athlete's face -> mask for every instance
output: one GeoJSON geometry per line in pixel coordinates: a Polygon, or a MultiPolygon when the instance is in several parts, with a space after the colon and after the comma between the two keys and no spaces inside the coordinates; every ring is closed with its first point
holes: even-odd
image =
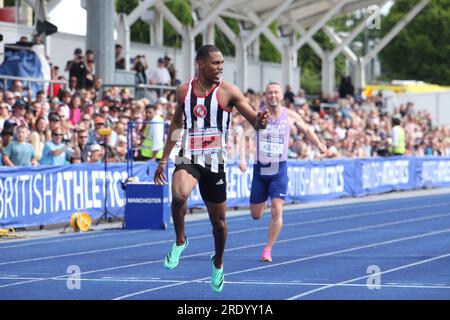
{"type": "Polygon", "coordinates": [[[223,72],[224,60],[223,56],[222,56],[221,52],[210,52],[209,58],[199,62],[199,70],[204,73],[205,77],[214,83],[218,83],[222,77],[223,72]]]}
{"type": "Polygon", "coordinates": [[[266,87],[265,96],[265,101],[267,106],[274,107],[274,108],[281,104],[282,98],[283,100],[283,95],[280,86],[275,84],[271,84],[266,87]]]}

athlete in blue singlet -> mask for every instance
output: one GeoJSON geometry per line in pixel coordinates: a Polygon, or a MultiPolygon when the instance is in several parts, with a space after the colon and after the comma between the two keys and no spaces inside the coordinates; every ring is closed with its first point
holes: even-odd
{"type": "MultiPolygon", "coordinates": [[[[272,261],[271,250],[282,228],[282,216],[284,200],[288,190],[287,158],[290,134],[290,128],[294,125],[305,135],[309,142],[313,143],[321,152],[326,152],[327,148],[320,141],[314,132],[309,129],[302,120],[299,114],[291,111],[281,105],[283,97],[281,86],[277,83],[270,83],[266,86],[265,97],[265,107],[269,113],[269,119],[266,129],[257,132],[257,160],[254,167],[250,198],[250,208],[253,219],[257,219],[261,218],[266,207],[266,203],[270,195],[271,201],[272,220],[269,227],[268,242],[265,247],[262,254],[261,260],[270,262],[272,261]]],[[[241,155],[239,167],[242,171],[246,170],[245,160],[241,155]]]]}

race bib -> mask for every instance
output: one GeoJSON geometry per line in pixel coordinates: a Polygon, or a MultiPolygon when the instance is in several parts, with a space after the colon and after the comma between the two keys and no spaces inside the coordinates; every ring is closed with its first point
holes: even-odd
{"type": "Polygon", "coordinates": [[[261,139],[259,143],[260,151],[262,153],[266,155],[267,156],[281,156],[283,153],[284,143],[283,139],[273,139],[273,137],[270,141],[261,139]]]}
{"type": "Polygon", "coordinates": [[[208,154],[216,152],[222,148],[222,136],[220,131],[216,128],[205,128],[201,129],[190,129],[188,133],[188,147],[190,151],[194,154],[208,154]]]}

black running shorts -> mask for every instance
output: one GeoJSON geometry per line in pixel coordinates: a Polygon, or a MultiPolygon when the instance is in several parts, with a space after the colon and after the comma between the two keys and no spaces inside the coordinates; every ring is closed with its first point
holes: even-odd
{"type": "Polygon", "coordinates": [[[221,203],[226,201],[226,176],[225,172],[219,173],[215,173],[197,164],[180,163],[175,166],[174,173],[179,170],[185,170],[198,181],[199,185],[200,192],[203,200],[208,201],[214,203],[221,203]]]}

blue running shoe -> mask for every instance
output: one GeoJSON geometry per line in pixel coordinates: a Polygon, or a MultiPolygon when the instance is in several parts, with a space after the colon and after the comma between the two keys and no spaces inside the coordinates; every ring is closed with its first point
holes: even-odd
{"type": "Polygon", "coordinates": [[[169,269],[173,269],[178,265],[181,254],[188,245],[189,243],[188,239],[186,237],[184,244],[178,246],[175,242],[165,258],[164,264],[165,268],[169,269]]]}
{"type": "Polygon", "coordinates": [[[216,255],[212,255],[211,258],[212,271],[211,286],[214,292],[221,292],[223,288],[224,282],[224,278],[223,267],[219,269],[216,268],[214,264],[214,256],[216,255]]]}

